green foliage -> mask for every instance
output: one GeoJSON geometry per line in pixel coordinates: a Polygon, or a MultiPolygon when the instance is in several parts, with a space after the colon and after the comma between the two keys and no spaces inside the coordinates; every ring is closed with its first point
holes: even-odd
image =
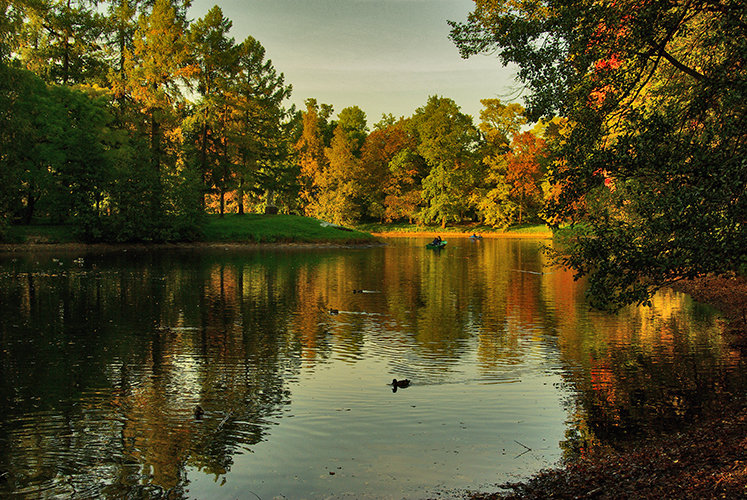
{"type": "Polygon", "coordinates": [[[504,161],[510,137],[525,124],[522,106],[486,99],[482,135],[451,99],[432,97],[408,119],[385,115],[370,133],[364,112],[356,105],[343,109],[334,121],[332,106],[308,98],[305,113],[283,107],[292,91],[256,39],[248,37],[238,45],[231,36],[232,22],[215,6],[203,18],[188,22],[188,0],[112,0],[103,4],[81,0],[0,0],[0,233],[20,222],[32,223],[41,219],[68,224],[77,239],[85,241],[171,241],[200,238],[204,212],[261,211],[273,202],[282,213],[303,212],[342,224],[366,219],[450,222],[478,216],[497,223],[501,212],[509,225],[517,201],[498,192],[508,186],[506,170],[496,175],[481,158],[490,154],[497,161],[504,161]]]}
{"type": "Polygon", "coordinates": [[[459,107],[450,99],[432,96],[424,107],[418,109],[412,119],[412,127],[418,142],[417,151],[425,159],[431,170],[423,181],[423,200],[425,205],[419,214],[420,221],[440,220],[444,227],[449,220],[457,220],[467,206],[464,194],[468,185],[473,181],[473,172],[472,168],[475,164],[475,152],[479,135],[472,123],[471,117],[460,112],[459,107]]]}

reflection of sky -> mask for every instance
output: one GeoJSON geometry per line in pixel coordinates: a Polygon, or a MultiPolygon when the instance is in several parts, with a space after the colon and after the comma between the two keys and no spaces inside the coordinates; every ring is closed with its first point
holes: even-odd
{"type": "Polygon", "coordinates": [[[434,383],[424,375],[414,379],[411,387],[393,392],[388,384],[393,376],[391,358],[367,357],[352,365],[336,358],[306,369],[298,382],[291,384],[292,402],[264,441],[251,447],[252,453],[236,456],[225,485],[217,489],[213,477],[190,471],[190,495],[202,498],[237,498],[249,490],[264,498],[345,498],[347,493],[352,498],[421,498],[438,490],[485,486],[528,474],[560,458],[559,442],[563,440],[565,415],[556,386],[560,381],[560,375],[550,375],[532,360],[526,364],[521,379],[508,383],[485,384],[468,378],[468,373],[453,374],[459,377],[448,383],[434,383]],[[518,443],[531,447],[531,453],[518,443]]]}
{"type": "Polygon", "coordinates": [[[267,50],[267,55],[293,86],[292,102],[302,109],[304,99],[312,97],[323,103],[333,104],[337,113],[347,106],[357,105],[365,111],[370,124],[376,123],[384,112],[407,117],[425,103],[429,95],[440,95],[454,99],[464,112],[479,118],[480,99],[495,97],[509,98],[515,88],[512,71],[502,68],[495,56],[482,56],[462,60],[454,44],[448,39],[449,27],[446,20],[463,21],[474,7],[472,0],[221,0],[194,0],[189,14],[197,19],[216,3],[233,23],[232,34],[238,43],[250,35],[259,40],[267,50]]]}

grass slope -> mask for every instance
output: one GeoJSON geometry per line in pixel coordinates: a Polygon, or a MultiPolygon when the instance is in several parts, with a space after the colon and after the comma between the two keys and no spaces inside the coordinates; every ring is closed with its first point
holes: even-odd
{"type": "Polygon", "coordinates": [[[204,241],[211,242],[246,242],[261,243],[284,242],[316,242],[347,243],[373,241],[374,237],[367,233],[356,230],[348,230],[335,226],[323,226],[320,220],[294,215],[271,215],[247,214],[245,215],[228,215],[223,217],[211,216],[207,218],[203,227],[204,241]]]}

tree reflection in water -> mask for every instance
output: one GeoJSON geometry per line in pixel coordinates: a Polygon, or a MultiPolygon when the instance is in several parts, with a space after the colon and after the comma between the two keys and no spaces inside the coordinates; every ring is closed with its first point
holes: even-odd
{"type": "MultiPolygon", "coordinates": [[[[650,309],[630,308],[617,317],[589,311],[582,289],[567,272],[549,267],[536,242],[496,240],[460,246],[458,240],[441,254],[426,253],[419,239],[401,239],[383,248],[347,249],[200,250],[124,252],[78,255],[34,254],[0,259],[0,494],[127,497],[188,495],[193,470],[224,482],[240,454],[253,453],[260,443],[270,442],[297,395],[320,371],[329,369],[365,378],[340,381],[339,391],[375,390],[396,376],[420,381],[406,395],[458,382],[475,391],[483,384],[517,382],[546,373],[562,381],[552,397],[564,399],[568,422],[559,451],[571,456],[593,441],[610,441],[633,434],[643,427],[676,425],[706,407],[745,389],[745,361],[723,341],[711,311],[693,304],[683,294],[659,293],[650,309]],[[392,373],[369,373],[364,366],[380,362],[392,373]],[[198,404],[205,411],[201,419],[194,418],[198,404]],[[352,290],[373,290],[375,294],[354,294],[352,290]]],[[[488,406],[483,416],[469,401],[457,402],[489,425],[496,411],[488,406]]],[[[357,416],[376,426],[379,414],[357,416]]],[[[452,398],[437,405],[448,414],[452,398]]]]}

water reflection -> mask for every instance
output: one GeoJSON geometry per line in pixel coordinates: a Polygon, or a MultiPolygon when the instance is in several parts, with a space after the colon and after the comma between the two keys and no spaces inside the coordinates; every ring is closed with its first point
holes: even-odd
{"type": "Polygon", "coordinates": [[[393,239],[388,246],[362,249],[190,250],[0,256],[0,474],[0,493],[24,496],[196,497],[287,496],[420,496],[431,488],[476,487],[534,471],[597,440],[610,441],[653,425],[675,425],[707,406],[744,390],[745,361],[724,343],[711,310],[693,305],[685,295],[667,292],[657,296],[651,309],[631,309],[616,317],[590,311],[570,273],[550,268],[533,240],[453,240],[443,253],[426,252],[423,239],[393,239]],[[413,387],[392,394],[391,377],[412,379],[413,387]],[[198,419],[193,412],[198,405],[205,413],[198,419]]]}

